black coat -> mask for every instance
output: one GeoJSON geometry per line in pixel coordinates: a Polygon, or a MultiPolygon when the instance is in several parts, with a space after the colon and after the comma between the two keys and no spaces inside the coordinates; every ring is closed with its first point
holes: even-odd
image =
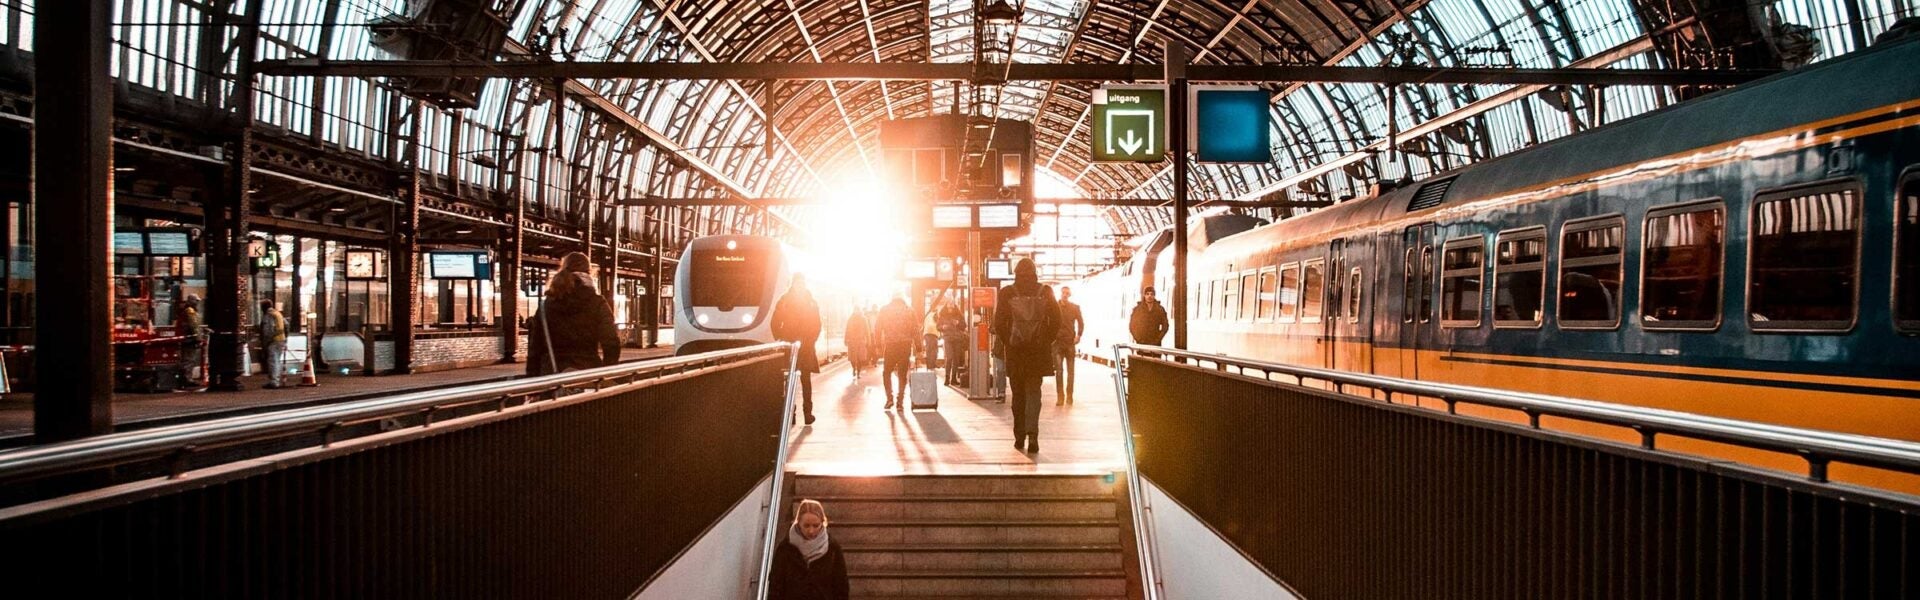
{"type": "Polygon", "coordinates": [[[770,575],[769,600],[846,600],[849,596],[849,585],[843,551],[837,540],[829,539],[827,553],[819,559],[809,563],[797,548],[783,537],[775,553],[770,575]]]}
{"type": "Polygon", "coordinates": [[[1130,316],[1130,332],[1135,342],[1140,344],[1159,345],[1169,329],[1167,312],[1158,301],[1142,300],[1133,309],[1130,316]]]}
{"type": "Polygon", "coordinates": [[[597,367],[617,363],[620,356],[620,344],[608,302],[588,285],[573,285],[550,294],[529,324],[527,370],[528,375],[542,375],[566,370],[597,367]]]}
{"type": "Polygon", "coordinates": [[[998,290],[991,331],[1002,343],[1011,340],[1013,320],[1011,300],[1017,296],[1043,298],[1040,333],[1032,345],[1024,347],[1007,344],[1003,354],[1009,378],[1041,377],[1052,375],[1056,359],[1054,347],[1060,320],[1059,307],[1051,288],[1036,282],[1017,282],[998,290]]]}
{"type": "Polygon", "coordinates": [[[809,293],[803,289],[790,291],[778,301],[773,312],[771,328],[775,338],[780,341],[799,342],[799,346],[796,369],[803,373],[818,373],[819,369],[816,350],[816,341],[820,337],[822,326],[818,305],[809,293]]]}

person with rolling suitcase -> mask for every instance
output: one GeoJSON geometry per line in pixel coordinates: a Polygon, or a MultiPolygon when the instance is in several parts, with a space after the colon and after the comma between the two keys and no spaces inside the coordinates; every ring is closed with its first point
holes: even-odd
{"type": "Polygon", "coordinates": [[[1056,364],[1055,347],[1060,320],[1059,309],[1051,288],[1038,282],[1036,267],[1031,259],[1023,259],[1015,266],[1015,282],[998,291],[992,329],[1005,343],[1004,354],[1011,386],[1015,447],[1029,453],[1038,453],[1037,431],[1043,378],[1051,374],[1056,364]]]}
{"type": "Polygon", "coordinates": [[[919,330],[912,312],[902,297],[896,296],[880,312],[877,329],[879,333],[883,360],[882,381],[887,401],[883,409],[893,409],[897,400],[902,408],[909,402],[908,374],[911,369],[913,348],[919,339],[919,330]],[[896,381],[899,389],[897,398],[895,393],[896,381]]]}

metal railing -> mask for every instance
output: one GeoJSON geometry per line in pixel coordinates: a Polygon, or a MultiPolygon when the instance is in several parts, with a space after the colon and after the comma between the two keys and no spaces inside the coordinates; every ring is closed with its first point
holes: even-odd
{"type": "Polygon", "coordinates": [[[418,420],[423,427],[430,427],[438,417],[457,409],[492,404],[495,412],[527,403],[545,401],[728,364],[790,351],[789,344],[773,343],[690,356],[615,365],[531,378],[404,394],[396,396],[112,434],[0,453],[0,487],[38,479],[150,461],[167,461],[169,476],[178,478],[192,463],[190,457],[219,449],[319,434],[320,448],[351,438],[334,436],[352,426],[394,419],[418,420]]]}
{"type": "MultiPolygon", "coordinates": [[[[790,344],[769,345],[338,405],[106,436],[0,454],[0,473],[11,481],[0,490],[63,491],[0,511],[0,576],[19,582],[25,597],[609,597],[629,595],[674,563],[737,507],[777,477],[793,404],[790,344]],[[167,473],[172,457],[184,455],[197,462],[167,473]],[[74,574],[60,579],[28,576],[57,570],[74,574]]],[[[752,577],[752,563],[743,560],[730,574],[752,577]]]]}
{"type": "Polygon", "coordinates": [[[1543,415],[1631,429],[1640,435],[1642,449],[1658,451],[1657,436],[1670,435],[1802,457],[1808,463],[1807,479],[1820,483],[1827,482],[1828,467],[1835,462],[1920,475],[1920,443],[1727,419],[1679,412],[1528,393],[1504,391],[1297,366],[1159,347],[1122,344],[1115,347],[1116,363],[1120,363],[1127,352],[1151,357],[1190,361],[1248,377],[1247,371],[1258,371],[1257,378],[1272,381],[1275,375],[1290,377],[1297,386],[1316,381],[1330,385],[1335,393],[1350,395],[1347,388],[1358,387],[1383,394],[1385,403],[1393,403],[1396,396],[1433,399],[1444,403],[1450,415],[1462,404],[1513,410],[1526,414],[1530,428],[1540,429],[1543,415]]]}
{"type": "Polygon", "coordinates": [[[784,505],[782,494],[794,414],[794,396],[799,387],[799,378],[808,375],[797,371],[798,344],[793,342],[790,346],[787,376],[785,387],[785,402],[782,417],[776,461],[774,466],[766,514],[766,529],[762,541],[762,554],[756,584],[756,599],[767,600],[771,589],[769,580],[774,554],[779,542],[781,509],[784,505]]]}
{"type": "Polygon", "coordinates": [[[1132,346],[1128,344],[1119,344],[1114,346],[1113,378],[1115,383],[1124,444],[1128,481],[1128,491],[1142,580],[1143,600],[1159,600],[1164,590],[1157,573],[1158,568],[1155,539],[1150,517],[1151,508],[1146,506],[1142,480],[1138,465],[1135,441],[1128,403],[1128,395],[1124,356],[1132,346]]]}
{"type": "Polygon", "coordinates": [[[1147,346],[1115,348],[1129,475],[1132,493],[1147,598],[1194,593],[1210,573],[1190,556],[1156,553],[1155,524],[1176,513],[1196,519],[1276,582],[1303,597],[1433,598],[1550,597],[1917,597],[1911,567],[1920,550],[1920,497],[1890,489],[1827,481],[1826,468],[1835,463],[1882,470],[1871,478],[1899,485],[1920,471],[1920,444],[1556,397],[1333,371],[1147,346]],[[1595,426],[1639,433],[1620,441],[1573,432],[1595,426]],[[1739,456],[1739,461],[1690,451],[1705,442],[1713,455],[1739,456]],[[1785,469],[1756,466],[1780,463],[1757,455],[1785,457],[1785,469]]]}

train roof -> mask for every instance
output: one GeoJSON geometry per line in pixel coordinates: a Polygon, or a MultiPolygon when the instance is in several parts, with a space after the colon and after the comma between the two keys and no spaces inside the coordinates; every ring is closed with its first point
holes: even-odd
{"type": "Polygon", "coordinates": [[[1348,202],[1258,229],[1291,240],[1303,233],[1360,227],[1408,214],[1436,211],[1471,200],[1619,166],[1633,164],[1730,141],[1920,99],[1920,39],[1908,39],[1883,44],[1800,69],[1781,74],[1433,176],[1385,194],[1348,202]]]}

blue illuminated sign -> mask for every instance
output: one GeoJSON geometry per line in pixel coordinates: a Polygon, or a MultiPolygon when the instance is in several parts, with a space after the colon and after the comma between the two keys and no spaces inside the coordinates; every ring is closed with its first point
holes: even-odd
{"type": "Polygon", "coordinates": [[[1272,161],[1269,112],[1270,97],[1267,91],[1259,89],[1203,89],[1195,89],[1195,147],[1197,161],[1215,163],[1266,163],[1272,161]]]}

